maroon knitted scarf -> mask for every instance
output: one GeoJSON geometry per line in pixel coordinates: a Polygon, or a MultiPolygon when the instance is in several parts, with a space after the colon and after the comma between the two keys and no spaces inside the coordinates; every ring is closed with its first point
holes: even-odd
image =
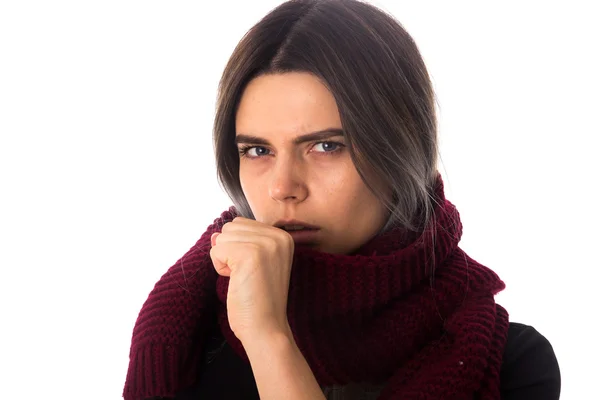
{"type": "MultiPolygon", "coordinates": [[[[387,383],[379,399],[500,399],[499,375],[508,329],[508,315],[505,309],[494,302],[494,295],[505,288],[504,284],[493,271],[473,260],[457,246],[463,230],[457,210],[444,196],[442,182],[439,178],[435,193],[439,204],[429,225],[422,235],[407,244],[398,229],[377,236],[353,255],[333,255],[302,248],[295,250],[288,302],[288,319],[297,343],[321,387],[350,383],[387,383]]],[[[143,306],[133,331],[130,360],[124,391],[124,400],[142,400],[156,396],[173,397],[180,389],[195,384],[204,354],[208,330],[217,318],[224,336],[240,357],[247,360],[244,350],[228,325],[225,305],[229,280],[215,273],[209,256],[210,236],[236,215],[233,207],[216,219],[193,247],[162,276],[143,306]]]]}

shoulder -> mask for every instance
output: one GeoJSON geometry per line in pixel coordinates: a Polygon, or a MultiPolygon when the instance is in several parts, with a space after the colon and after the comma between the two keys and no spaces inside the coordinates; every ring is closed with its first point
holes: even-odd
{"type": "Polygon", "coordinates": [[[507,400],[534,399],[559,399],[561,386],[561,379],[559,366],[551,343],[539,332],[533,327],[520,323],[510,322],[507,341],[505,348],[501,372],[501,383],[502,399],[507,400]]]}

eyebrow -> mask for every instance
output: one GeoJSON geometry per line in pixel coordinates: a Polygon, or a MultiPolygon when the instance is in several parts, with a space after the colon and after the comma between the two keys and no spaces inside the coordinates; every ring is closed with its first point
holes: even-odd
{"type": "MultiPolygon", "coordinates": [[[[306,142],[317,141],[323,141],[330,138],[338,136],[344,136],[343,130],[338,128],[332,128],[318,131],[295,137],[293,141],[295,145],[301,144],[306,142]]],[[[236,145],[243,144],[263,145],[267,146],[271,145],[268,140],[254,135],[242,134],[238,134],[235,139],[236,145]]]]}

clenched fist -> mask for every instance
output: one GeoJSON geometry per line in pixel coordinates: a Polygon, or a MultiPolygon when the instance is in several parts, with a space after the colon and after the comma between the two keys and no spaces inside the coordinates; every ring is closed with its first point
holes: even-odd
{"type": "Polygon", "coordinates": [[[214,233],[211,238],[211,247],[210,255],[217,273],[222,276],[230,277],[227,299],[228,318],[231,329],[242,343],[260,335],[268,335],[290,332],[287,316],[287,305],[290,277],[294,248],[294,242],[290,234],[284,230],[249,219],[239,217],[224,225],[221,233],[214,233]]]}

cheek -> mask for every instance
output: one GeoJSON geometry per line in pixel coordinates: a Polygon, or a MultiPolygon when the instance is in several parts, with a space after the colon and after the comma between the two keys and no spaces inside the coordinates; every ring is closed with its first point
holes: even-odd
{"type": "Polygon", "coordinates": [[[373,196],[361,179],[357,172],[349,168],[330,173],[327,180],[321,182],[326,186],[321,188],[326,195],[322,200],[332,215],[336,215],[345,219],[352,217],[352,219],[356,218],[356,213],[361,211],[364,212],[364,206],[372,201],[373,196]]]}
{"type": "Polygon", "coordinates": [[[341,197],[348,196],[343,194],[352,192],[360,179],[359,175],[351,161],[349,159],[335,163],[330,163],[315,170],[314,179],[322,189],[330,196],[337,196],[341,197]]]}
{"type": "Polygon", "coordinates": [[[239,174],[239,179],[241,188],[243,192],[247,199],[248,199],[248,189],[249,187],[246,174],[244,172],[244,168],[240,167],[239,174]]]}
{"type": "Polygon", "coordinates": [[[344,185],[339,188],[337,196],[344,198],[344,201],[338,201],[337,204],[344,204],[344,208],[339,208],[347,215],[349,219],[357,222],[361,221],[360,224],[379,224],[383,214],[385,214],[383,205],[379,198],[370,190],[357,173],[356,175],[344,185]]]}
{"type": "Polygon", "coordinates": [[[241,166],[239,176],[241,188],[248,203],[254,214],[260,214],[260,206],[259,208],[261,190],[263,190],[260,185],[260,180],[257,180],[255,175],[249,172],[241,166]]]}

